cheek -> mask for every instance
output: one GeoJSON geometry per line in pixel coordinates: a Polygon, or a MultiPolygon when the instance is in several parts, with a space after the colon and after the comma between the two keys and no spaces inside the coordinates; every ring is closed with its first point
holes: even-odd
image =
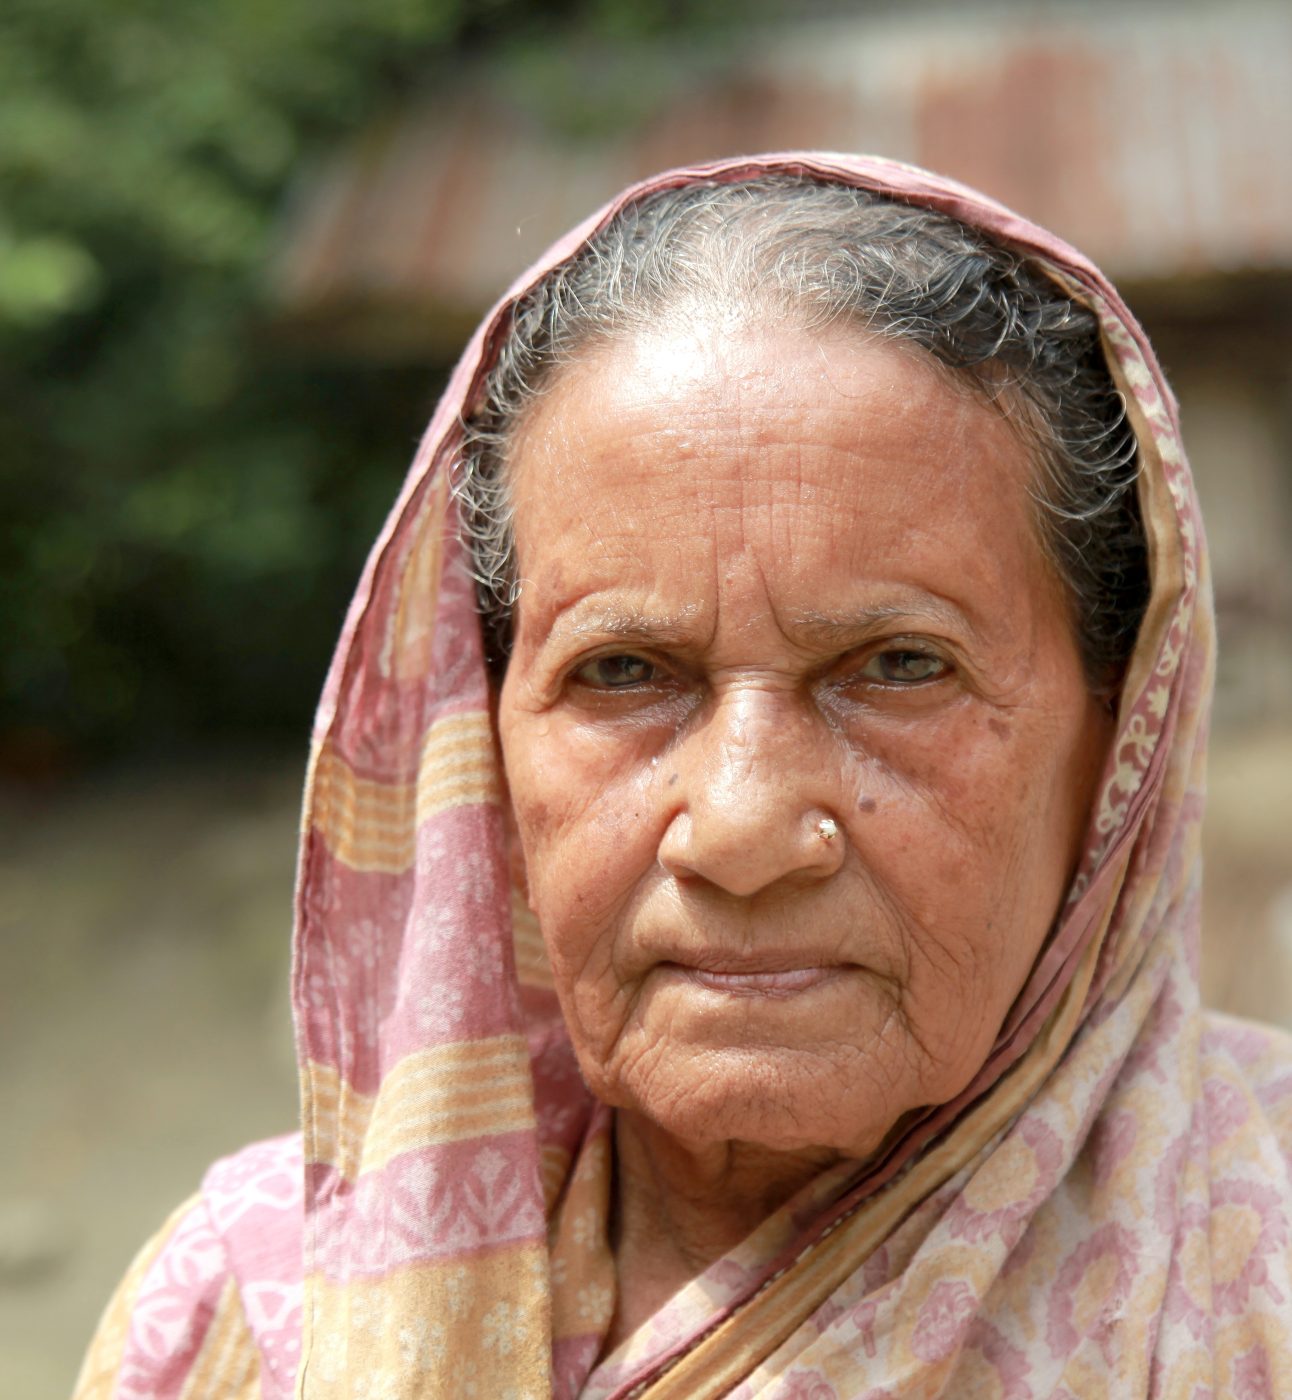
{"type": "Polygon", "coordinates": [[[508,778],[517,826],[524,854],[529,898],[547,940],[556,975],[611,977],[615,935],[627,906],[656,867],[657,838],[649,798],[654,765],[635,754],[633,745],[577,742],[555,721],[548,721],[542,738],[529,743],[519,734],[509,746],[508,778]]]}
{"type": "Polygon", "coordinates": [[[855,827],[861,863],[886,901],[900,913],[906,945],[909,1009],[934,1038],[965,1033],[966,1024],[996,1025],[1021,985],[1059,909],[1076,858],[1090,797],[1089,766],[1073,726],[1039,721],[1034,714],[1003,720],[966,711],[926,732],[874,746],[888,782],[863,785],[855,827]]]}
{"type": "Polygon", "coordinates": [[[947,721],[903,736],[888,758],[899,779],[913,796],[917,819],[943,828],[943,839],[925,844],[925,854],[937,851],[941,860],[933,872],[954,880],[975,873],[992,884],[1037,881],[1046,885],[1063,880],[1075,855],[1074,839],[1083,827],[1090,796],[1082,732],[1074,716],[1026,712],[1001,718],[975,705],[949,717],[947,721]]]}
{"type": "Polygon", "coordinates": [[[871,728],[856,739],[857,766],[854,826],[865,862],[867,849],[883,848],[885,859],[904,869],[911,898],[919,904],[922,889],[930,896],[955,884],[967,892],[998,883],[1017,843],[1035,833],[1037,798],[1023,775],[1018,743],[992,736],[982,717],[966,706],[953,714],[916,725],[871,728]]]}

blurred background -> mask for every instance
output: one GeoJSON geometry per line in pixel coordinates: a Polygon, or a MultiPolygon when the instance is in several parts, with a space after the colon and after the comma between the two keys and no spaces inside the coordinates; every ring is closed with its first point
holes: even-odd
{"type": "Polygon", "coordinates": [[[1208,826],[1204,980],[1212,1004],[1292,1025],[1292,39],[1292,12],[1282,3],[953,4],[685,0],[8,0],[0,20],[0,1042],[6,1072],[5,1149],[0,1164],[0,1394],[39,1400],[66,1395],[97,1313],[131,1254],[216,1155],[295,1124],[295,1086],[285,995],[295,828],[311,710],[354,579],[454,357],[484,307],[550,240],[632,178],[684,160],[790,146],[876,151],[961,177],[1064,235],[1104,265],[1148,327],[1178,392],[1210,530],[1222,643],[1208,826]]]}

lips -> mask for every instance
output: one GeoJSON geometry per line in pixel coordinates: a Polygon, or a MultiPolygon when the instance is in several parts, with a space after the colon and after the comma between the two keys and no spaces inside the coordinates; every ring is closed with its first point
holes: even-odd
{"type": "Polygon", "coordinates": [[[838,963],[814,963],[800,953],[793,957],[733,958],[707,958],[699,962],[668,962],[661,965],[665,971],[710,991],[741,996],[785,996],[809,990],[833,978],[841,969],[838,963]]]}

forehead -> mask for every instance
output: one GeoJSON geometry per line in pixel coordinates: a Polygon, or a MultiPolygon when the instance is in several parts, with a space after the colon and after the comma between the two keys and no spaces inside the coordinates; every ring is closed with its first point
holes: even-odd
{"type": "Polygon", "coordinates": [[[1033,527],[1029,453],[1007,416],[968,391],[921,352],[875,338],[701,321],[603,345],[562,371],[530,410],[514,436],[508,462],[522,590],[519,621],[552,616],[586,593],[628,589],[669,607],[707,607],[738,572],[772,581],[786,607],[808,607],[819,592],[898,586],[956,593],[985,616],[1022,590],[1047,592],[1053,584],[1033,527]]]}
{"type": "MultiPolygon", "coordinates": [[[[753,448],[776,441],[778,422],[786,435],[809,426],[815,439],[824,427],[837,446],[882,449],[884,436],[905,435],[901,456],[924,450],[933,461],[947,461],[949,434],[972,433],[1006,451],[996,483],[1003,492],[1027,478],[1011,468],[1027,459],[1012,401],[993,406],[919,347],[839,325],[817,332],[790,325],[762,326],[743,319],[699,318],[690,326],[676,313],[669,327],[593,344],[571,363],[558,368],[513,433],[508,462],[514,474],[560,439],[568,446],[590,446],[600,432],[638,430],[677,437],[684,450],[684,434],[710,428],[753,448]]],[[[741,468],[757,470],[759,454],[746,451],[741,468]]]]}

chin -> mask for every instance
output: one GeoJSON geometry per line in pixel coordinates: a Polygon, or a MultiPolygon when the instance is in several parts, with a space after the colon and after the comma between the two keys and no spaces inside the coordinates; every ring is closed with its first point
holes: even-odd
{"type": "Polygon", "coordinates": [[[825,1150],[847,1157],[866,1157],[881,1140],[896,1117],[878,1104],[867,1104],[858,1090],[856,1078],[844,1067],[816,1053],[741,1047],[668,1057],[656,1063],[655,1071],[646,1082],[607,1086],[606,1100],[615,1106],[634,1110],[677,1139],[697,1145],[739,1142],[778,1152],[825,1150]]]}

